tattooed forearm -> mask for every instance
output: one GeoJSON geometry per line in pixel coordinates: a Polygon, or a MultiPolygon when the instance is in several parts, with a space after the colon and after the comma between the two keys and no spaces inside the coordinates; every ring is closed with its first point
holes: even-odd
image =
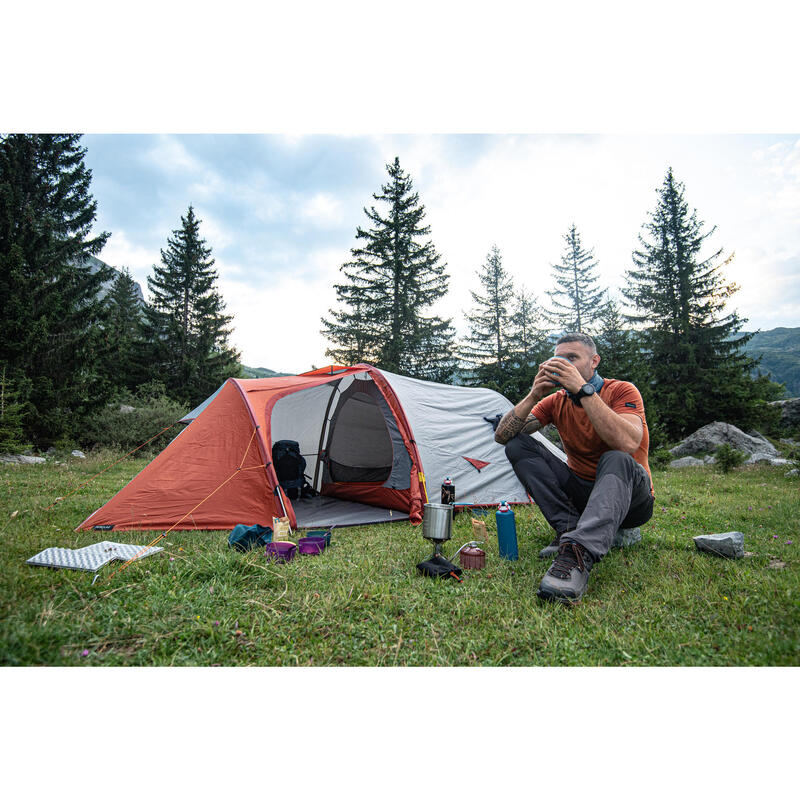
{"type": "Polygon", "coordinates": [[[515,415],[513,409],[506,413],[500,421],[495,432],[495,441],[501,444],[505,444],[520,432],[533,433],[541,428],[541,424],[535,416],[531,414],[525,419],[521,419],[515,415]]]}

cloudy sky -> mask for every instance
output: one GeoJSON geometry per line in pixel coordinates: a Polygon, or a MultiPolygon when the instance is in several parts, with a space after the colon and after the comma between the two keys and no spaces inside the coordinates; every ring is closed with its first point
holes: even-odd
{"type": "Polygon", "coordinates": [[[463,314],[470,306],[469,289],[478,289],[476,272],[495,243],[515,283],[533,292],[546,304],[545,290],[552,288],[551,264],[560,259],[566,229],[574,222],[585,245],[594,248],[602,283],[616,293],[623,284],[640,229],[656,202],[656,192],[669,166],[686,186],[687,201],[715,232],[706,245],[736,255],[723,274],[741,287],[729,305],[749,320],[746,329],[800,326],[800,135],[337,135],[150,135],[94,134],[83,137],[98,205],[97,227],[113,234],[100,257],[116,267],[127,266],[143,288],[162,247],[191,202],[202,221],[201,231],[214,251],[220,291],[234,320],[232,340],[247,365],[294,372],[328,363],[319,320],[336,302],[332,286],[355,241],[356,227],[367,223],[363,210],[386,179],[385,164],[398,156],[425,205],[433,242],[448,266],[452,288],[435,309],[465,333],[463,314]]]}

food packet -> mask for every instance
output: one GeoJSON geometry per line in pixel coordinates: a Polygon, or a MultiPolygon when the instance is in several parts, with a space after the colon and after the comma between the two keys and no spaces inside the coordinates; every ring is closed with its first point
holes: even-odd
{"type": "Polygon", "coordinates": [[[488,535],[485,521],[474,517],[470,520],[472,521],[473,535],[473,539],[477,541],[483,541],[488,543],[488,535]]]}
{"type": "Polygon", "coordinates": [[[273,535],[272,540],[273,542],[282,541],[289,541],[289,537],[291,533],[291,529],[288,517],[273,517],[273,535]]]}

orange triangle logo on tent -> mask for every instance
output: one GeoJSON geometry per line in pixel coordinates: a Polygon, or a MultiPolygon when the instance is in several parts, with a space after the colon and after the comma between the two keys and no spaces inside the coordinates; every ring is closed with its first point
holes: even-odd
{"type": "Polygon", "coordinates": [[[474,459],[463,456],[461,456],[479,471],[483,468],[489,465],[492,462],[481,461],[483,460],[474,459]]]}

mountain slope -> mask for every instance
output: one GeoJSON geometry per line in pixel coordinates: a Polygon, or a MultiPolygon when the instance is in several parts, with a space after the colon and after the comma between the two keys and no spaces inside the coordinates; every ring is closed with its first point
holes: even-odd
{"type": "Polygon", "coordinates": [[[759,368],[762,374],[771,373],[772,380],[785,384],[788,398],[800,396],[800,328],[781,328],[757,332],[745,347],[745,352],[754,357],[761,357],[759,368]]]}

